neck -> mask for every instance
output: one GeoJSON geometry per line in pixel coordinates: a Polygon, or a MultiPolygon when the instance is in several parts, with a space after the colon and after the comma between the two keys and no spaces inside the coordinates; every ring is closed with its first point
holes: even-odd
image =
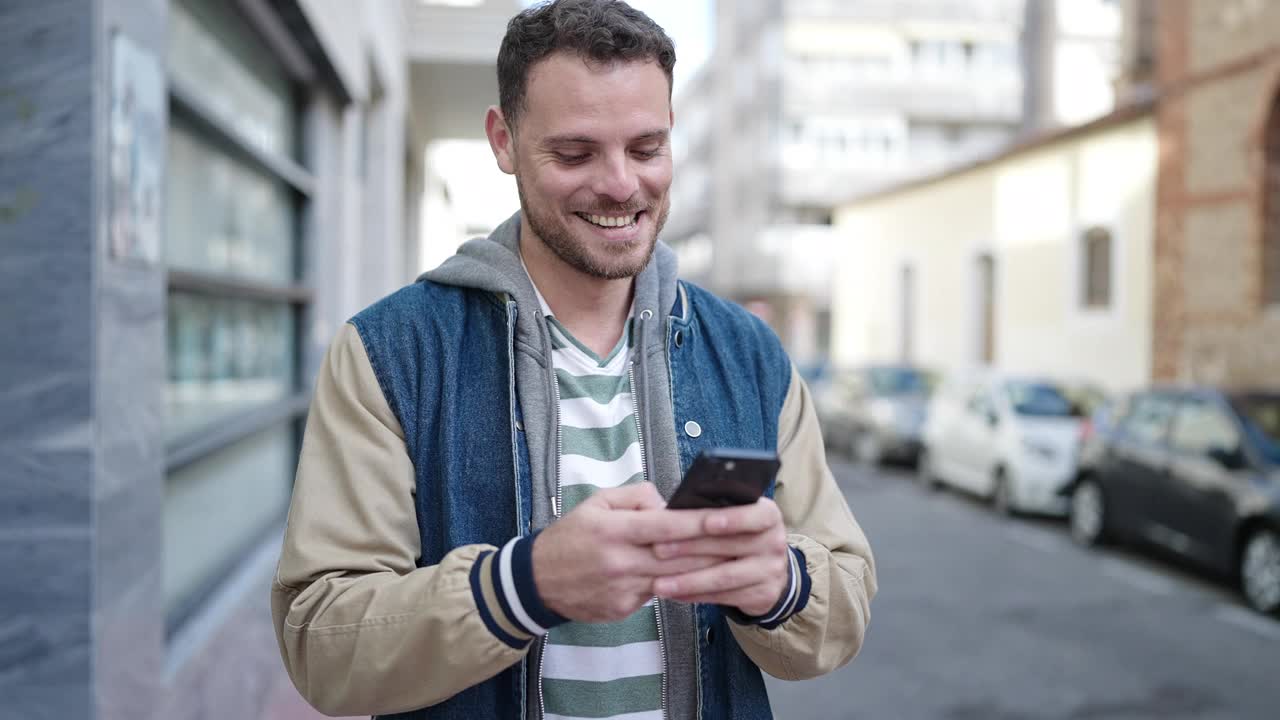
{"type": "Polygon", "coordinates": [[[611,280],[595,277],[582,272],[565,262],[534,234],[527,221],[521,220],[520,250],[528,273],[557,319],[577,339],[602,357],[615,347],[625,329],[632,298],[634,278],[611,280]]]}

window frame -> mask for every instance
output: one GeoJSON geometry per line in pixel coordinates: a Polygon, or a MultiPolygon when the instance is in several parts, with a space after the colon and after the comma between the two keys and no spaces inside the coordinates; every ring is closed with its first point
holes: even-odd
{"type": "MultiPolygon", "coordinates": [[[[293,317],[293,329],[286,340],[294,347],[289,395],[220,416],[196,430],[165,439],[164,484],[166,492],[176,473],[236,444],[277,428],[291,438],[294,456],[301,448],[304,421],[311,402],[306,336],[315,316],[314,253],[319,241],[316,219],[317,180],[311,169],[318,149],[306,128],[313,103],[320,97],[341,110],[354,100],[299,5],[291,3],[276,4],[263,0],[240,0],[227,6],[240,22],[238,28],[261,42],[288,77],[293,122],[297,123],[297,140],[287,156],[262,149],[201,98],[199,91],[167,68],[166,75],[169,114],[182,119],[192,131],[222,152],[279,181],[289,190],[295,221],[288,240],[294,247],[293,273],[289,283],[234,276],[223,272],[163,267],[167,315],[169,298],[176,292],[230,300],[270,301],[286,306],[293,317]]],[[[170,653],[186,644],[185,636],[204,632],[194,620],[252,550],[280,532],[277,524],[239,538],[223,563],[184,598],[163,608],[165,637],[170,653]]],[[[279,520],[283,522],[286,510],[281,510],[279,520]]]]}
{"type": "MultiPolygon", "coordinates": [[[[317,180],[305,165],[309,152],[304,133],[300,133],[299,159],[268,152],[240,132],[203,99],[193,86],[170,70],[166,74],[171,117],[182,117],[201,137],[229,155],[282,182],[290,191],[296,221],[290,242],[294,244],[295,264],[292,283],[280,283],[235,276],[227,273],[165,266],[166,299],[177,291],[220,299],[272,301],[287,304],[294,318],[294,332],[289,341],[299,352],[294,353],[291,390],[288,396],[220,417],[202,427],[167,439],[165,451],[165,476],[187,465],[276,424],[301,420],[310,404],[310,393],[303,378],[303,333],[313,312],[314,288],[306,260],[315,240],[311,229],[317,180]]],[[[271,51],[289,76],[296,123],[302,124],[308,102],[315,88],[297,75],[302,70],[290,50],[282,50],[292,39],[270,23],[271,11],[246,11],[238,6],[229,8],[243,23],[242,27],[271,51]]]]}

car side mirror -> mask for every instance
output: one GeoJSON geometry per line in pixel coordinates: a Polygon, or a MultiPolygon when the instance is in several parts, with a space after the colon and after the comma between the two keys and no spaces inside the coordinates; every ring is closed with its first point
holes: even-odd
{"type": "Polygon", "coordinates": [[[1247,460],[1241,448],[1237,446],[1236,448],[1229,449],[1218,447],[1211,448],[1208,452],[1208,456],[1227,470],[1240,470],[1247,467],[1247,460]]]}

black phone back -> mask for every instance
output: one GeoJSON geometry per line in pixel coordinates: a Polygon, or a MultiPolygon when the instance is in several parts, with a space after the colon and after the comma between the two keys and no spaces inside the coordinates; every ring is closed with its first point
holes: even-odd
{"type": "Polygon", "coordinates": [[[699,509],[751,504],[762,496],[773,480],[780,466],[775,452],[719,448],[705,451],[697,457],[667,505],[668,509],[699,509]]]}

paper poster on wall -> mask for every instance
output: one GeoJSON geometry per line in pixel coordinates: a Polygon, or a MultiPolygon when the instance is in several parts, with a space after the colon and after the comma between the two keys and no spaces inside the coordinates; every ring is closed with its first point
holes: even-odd
{"type": "Polygon", "coordinates": [[[109,209],[108,240],[111,257],[122,260],[135,260],[150,264],[158,263],[160,247],[165,136],[164,127],[166,88],[163,73],[155,55],[132,42],[129,38],[117,31],[111,39],[111,83],[109,139],[109,209]]]}

